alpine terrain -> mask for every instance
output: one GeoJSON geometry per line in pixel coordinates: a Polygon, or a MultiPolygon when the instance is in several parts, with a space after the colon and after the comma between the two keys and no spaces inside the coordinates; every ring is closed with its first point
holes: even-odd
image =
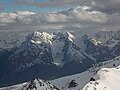
{"type": "Polygon", "coordinates": [[[65,76],[76,74],[83,72],[89,69],[90,68],[94,67],[98,64],[102,62],[108,61],[120,55],[119,49],[120,39],[120,35],[119,31],[103,31],[90,35],[87,34],[82,36],[78,34],[77,35],[72,32],[73,33],[67,32],[53,32],[55,33],[41,32],[35,31],[34,33],[30,34],[27,35],[25,40],[20,46],[7,49],[5,49],[1,48],[0,53],[0,58],[2,58],[3,62],[0,66],[1,68],[0,76],[1,76],[0,80],[1,86],[5,86],[22,83],[23,82],[29,81],[35,78],[40,78],[46,80],[50,80],[65,76]]]}

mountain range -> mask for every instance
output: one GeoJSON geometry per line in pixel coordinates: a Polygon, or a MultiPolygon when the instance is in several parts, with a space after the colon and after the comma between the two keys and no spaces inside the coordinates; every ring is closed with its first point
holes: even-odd
{"type": "Polygon", "coordinates": [[[82,36],[81,35],[68,32],[53,32],[55,33],[41,32],[35,31],[34,33],[30,34],[27,35],[25,40],[21,44],[20,46],[7,49],[0,48],[0,57],[3,62],[4,63],[0,63],[1,70],[0,71],[0,80],[1,86],[6,86],[20,83],[28,81],[35,78],[40,78],[45,80],[49,80],[56,79],[56,78],[75,74],[83,72],[101,62],[108,61],[120,55],[120,31],[103,31],[93,34],[92,36],[87,34],[82,36]]]}

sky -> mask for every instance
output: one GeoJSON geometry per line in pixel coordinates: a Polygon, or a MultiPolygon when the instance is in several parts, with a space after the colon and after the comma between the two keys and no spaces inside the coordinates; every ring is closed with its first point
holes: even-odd
{"type": "Polygon", "coordinates": [[[27,30],[29,31],[30,29],[37,30],[39,29],[43,31],[48,30],[48,31],[53,30],[74,30],[95,30],[93,31],[102,30],[116,30],[120,29],[120,0],[0,0],[0,31],[6,31],[27,30]]]}
{"type": "Polygon", "coordinates": [[[11,12],[20,11],[21,10],[25,11],[28,10],[26,11],[40,12],[47,12],[61,10],[67,8],[67,5],[66,7],[58,6],[57,7],[51,4],[49,7],[48,3],[49,4],[52,2],[49,0],[0,0],[0,6],[1,12],[7,12],[7,13],[11,12]]]}

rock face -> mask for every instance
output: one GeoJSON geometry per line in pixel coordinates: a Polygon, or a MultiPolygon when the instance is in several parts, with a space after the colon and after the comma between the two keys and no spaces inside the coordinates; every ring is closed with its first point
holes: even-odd
{"type": "Polygon", "coordinates": [[[78,86],[78,83],[74,80],[73,80],[69,83],[69,87],[67,88],[70,88],[78,86]]]}
{"type": "Polygon", "coordinates": [[[12,52],[9,53],[7,50],[1,50],[0,53],[0,57],[5,57],[5,61],[9,61],[8,62],[4,67],[5,67],[5,73],[1,74],[1,78],[0,81],[2,86],[6,85],[19,83],[21,82],[30,80],[34,78],[52,79],[54,78],[77,73],[82,72],[93,66],[95,64],[103,61],[108,60],[116,56],[120,55],[120,50],[119,45],[120,47],[119,37],[120,37],[118,33],[112,32],[102,32],[99,34],[92,37],[88,35],[85,35],[81,37],[75,36],[68,32],[57,32],[53,33],[41,32],[37,32],[37,31],[27,36],[25,41],[16,49],[12,49],[12,52]],[[107,39],[103,42],[102,40],[103,38],[107,39]],[[6,52],[7,53],[9,54],[7,56],[6,52]]]}
{"type": "Polygon", "coordinates": [[[1,61],[0,66],[0,77],[4,76],[6,72],[6,67],[8,66],[9,62],[8,58],[9,58],[10,55],[14,53],[14,51],[18,48],[6,49],[0,48],[0,63],[1,61]]]}
{"type": "Polygon", "coordinates": [[[120,39],[119,41],[112,49],[112,53],[115,57],[116,56],[120,55],[120,39]]]}

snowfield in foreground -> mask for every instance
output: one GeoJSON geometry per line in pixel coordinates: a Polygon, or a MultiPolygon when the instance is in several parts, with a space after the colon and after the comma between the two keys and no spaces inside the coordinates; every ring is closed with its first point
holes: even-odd
{"type": "Polygon", "coordinates": [[[83,89],[84,90],[120,90],[120,76],[119,78],[120,74],[120,66],[116,68],[103,68],[99,70],[97,74],[96,74],[94,78],[95,80],[96,81],[91,81],[87,84],[85,86],[83,89]]]}

